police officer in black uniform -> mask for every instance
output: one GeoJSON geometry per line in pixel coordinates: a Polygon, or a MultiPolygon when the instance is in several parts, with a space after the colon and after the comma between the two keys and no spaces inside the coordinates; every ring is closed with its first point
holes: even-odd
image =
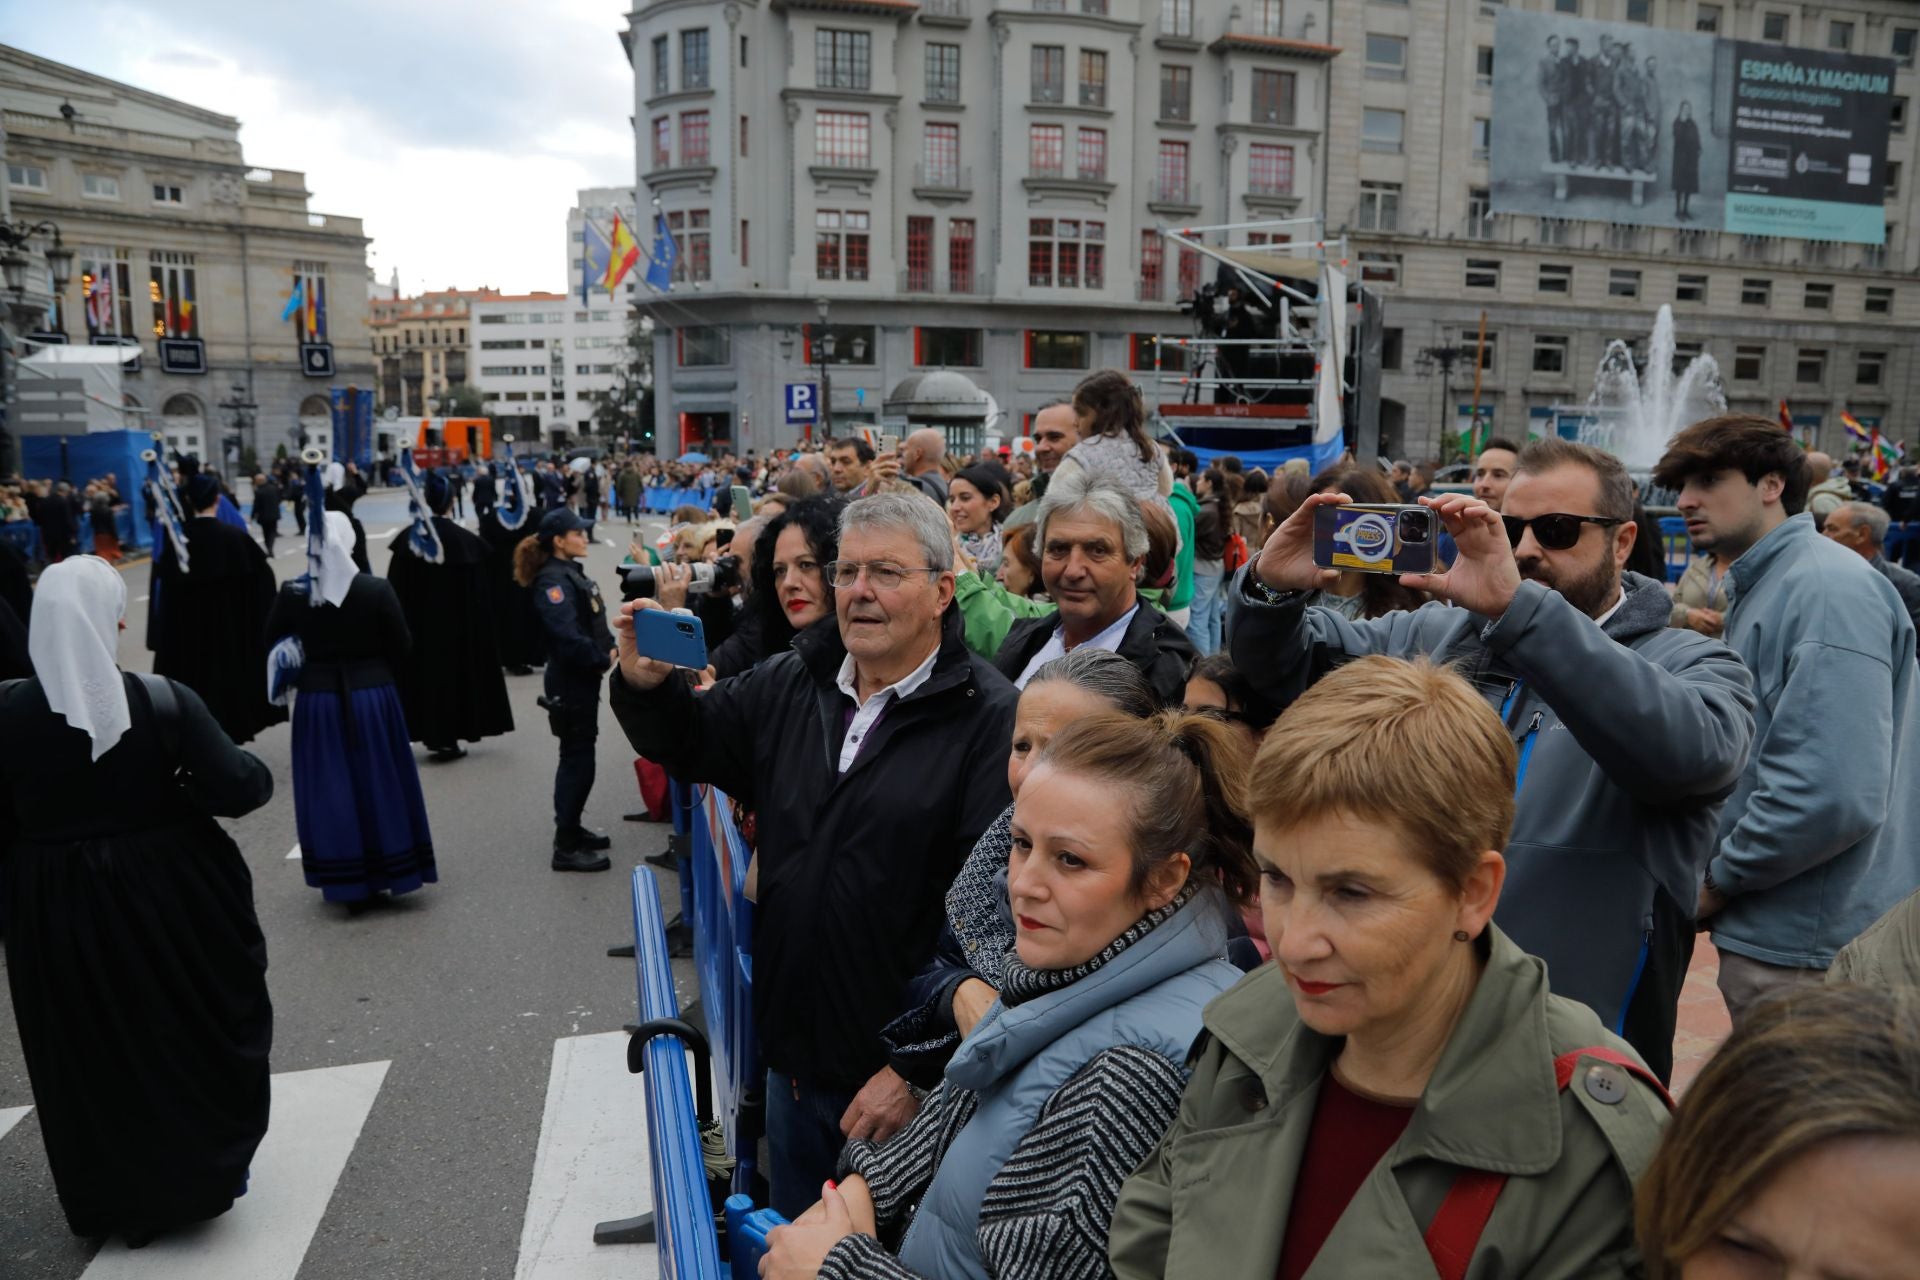
{"type": "Polygon", "coordinates": [[[604,678],[611,665],[615,645],[601,591],[582,566],[588,550],[588,522],[562,506],[543,515],[535,539],[548,558],[531,574],[531,594],[546,635],[548,653],[541,704],[547,711],[552,732],[559,740],[559,758],[554,787],[555,831],[551,867],[557,871],[604,871],[612,865],[602,851],[610,847],[610,838],[582,827],[581,816],[594,780],[595,749],[604,678]]]}

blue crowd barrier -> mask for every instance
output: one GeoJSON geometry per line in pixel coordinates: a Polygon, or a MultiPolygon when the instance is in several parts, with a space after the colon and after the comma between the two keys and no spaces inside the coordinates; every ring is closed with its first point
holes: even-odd
{"type": "Polygon", "coordinates": [[[710,512],[717,488],[646,488],[642,490],[642,504],[647,513],[666,514],[683,505],[693,505],[710,512]]]}
{"type": "Polygon", "coordinates": [[[13,545],[31,562],[39,560],[39,550],[40,540],[37,526],[28,520],[0,522],[0,536],[13,545]]]}
{"type": "Polygon", "coordinates": [[[768,1243],[767,1238],[772,1228],[786,1224],[787,1220],[770,1208],[755,1210],[751,1196],[736,1193],[725,1201],[725,1219],[729,1244],[729,1261],[731,1280],[758,1280],[760,1259],[767,1253],[768,1243]]]}
{"type": "Polygon", "coordinates": [[[1684,517],[1669,516],[1659,518],[1660,534],[1666,571],[1666,580],[1670,583],[1677,583],[1683,575],[1692,554],[1691,542],[1686,530],[1684,517]]]}
{"type": "Polygon", "coordinates": [[[713,1051],[719,1091],[719,1112],[730,1153],[736,1161],[731,1187],[735,1193],[750,1191],[757,1163],[758,1142],[764,1131],[764,1071],[759,1056],[752,1004],[753,905],[745,896],[750,855],[731,817],[728,797],[718,789],[704,787],[693,825],[690,905],[683,907],[683,917],[692,923],[695,959],[707,1029],[713,1051]]]}

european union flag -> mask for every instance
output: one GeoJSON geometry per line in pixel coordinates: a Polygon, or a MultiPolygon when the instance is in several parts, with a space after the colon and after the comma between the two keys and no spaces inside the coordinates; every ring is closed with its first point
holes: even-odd
{"type": "Polygon", "coordinates": [[[611,261],[611,243],[607,235],[589,218],[584,222],[584,248],[582,273],[580,283],[580,299],[583,306],[589,305],[589,290],[592,285],[604,280],[611,261]]]}
{"type": "Polygon", "coordinates": [[[678,254],[677,244],[668,226],[664,213],[657,213],[655,242],[649,255],[649,267],[645,278],[650,287],[658,291],[670,291],[673,270],[678,254]]]}

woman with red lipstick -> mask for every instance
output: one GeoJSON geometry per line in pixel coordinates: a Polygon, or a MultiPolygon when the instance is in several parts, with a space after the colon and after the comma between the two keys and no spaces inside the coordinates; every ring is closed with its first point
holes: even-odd
{"type": "Polygon", "coordinates": [[[1185,1058],[1205,1003],[1236,980],[1237,972],[1223,957],[1230,897],[1250,894],[1254,883],[1247,820],[1237,807],[1249,755],[1244,740],[1216,720],[1170,712],[1145,720],[1107,711],[1077,718],[1046,745],[1021,779],[1010,827],[1007,892],[1014,942],[1002,955],[998,998],[959,1049],[916,1118],[886,1143],[852,1141],[840,1159],[840,1178],[798,1222],[773,1232],[763,1277],[1039,1280],[1102,1274],[1105,1225],[1121,1182],[1156,1142],[1178,1106],[1185,1058]]]}
{"type": "Polygon", "coordinates": [[[1209,1006],[1178,1120],[1123,1190],[1112,1221],[1108,1257],[1118,1278],[1204,1276],[1326,1280],[1358,1276],[1526,1277],[1637,1275],[1631,1199],[1667,1116],[1663,1091],[1638,1057],[1585,1006],[1551,994],[1544,964],[1520,951],[1491,921],[1506,874],[1502,850],[1512,821],[1517,752],[1496,714],[1464,678],[1433,665],[1370,655],[1321,679],[1272,726],[1257,755],[1249,786],[1265,928],[1275,962],[1209,1006]]]}

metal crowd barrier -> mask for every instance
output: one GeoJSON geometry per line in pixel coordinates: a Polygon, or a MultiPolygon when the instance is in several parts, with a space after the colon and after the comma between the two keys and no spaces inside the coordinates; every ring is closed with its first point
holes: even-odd
{"type": "Polygon", "coordinates": [[[682,505],[695,505],[706,511],[710,510],[717,488],[644,488],[642,492],[642,505],[648,513],[665,514],[682,505]]]}
{"type": "Polygon", "coordinates": [[[727,795],[714,787],[701,788],[692,826],[691,899],[682,916],[691,922],[704,1019],[713,1049],[719,1095],[719,1116],[724,1126],[728,1150],[736,1161],[730,1190],[739,1193],[751,1191],[757,1160],[758,1143],[765,1129],[764,1071],[759,1057],[752,1005],[752,968],[753,906],[744,895],[750,854],[733,821],[727,795]]]}

